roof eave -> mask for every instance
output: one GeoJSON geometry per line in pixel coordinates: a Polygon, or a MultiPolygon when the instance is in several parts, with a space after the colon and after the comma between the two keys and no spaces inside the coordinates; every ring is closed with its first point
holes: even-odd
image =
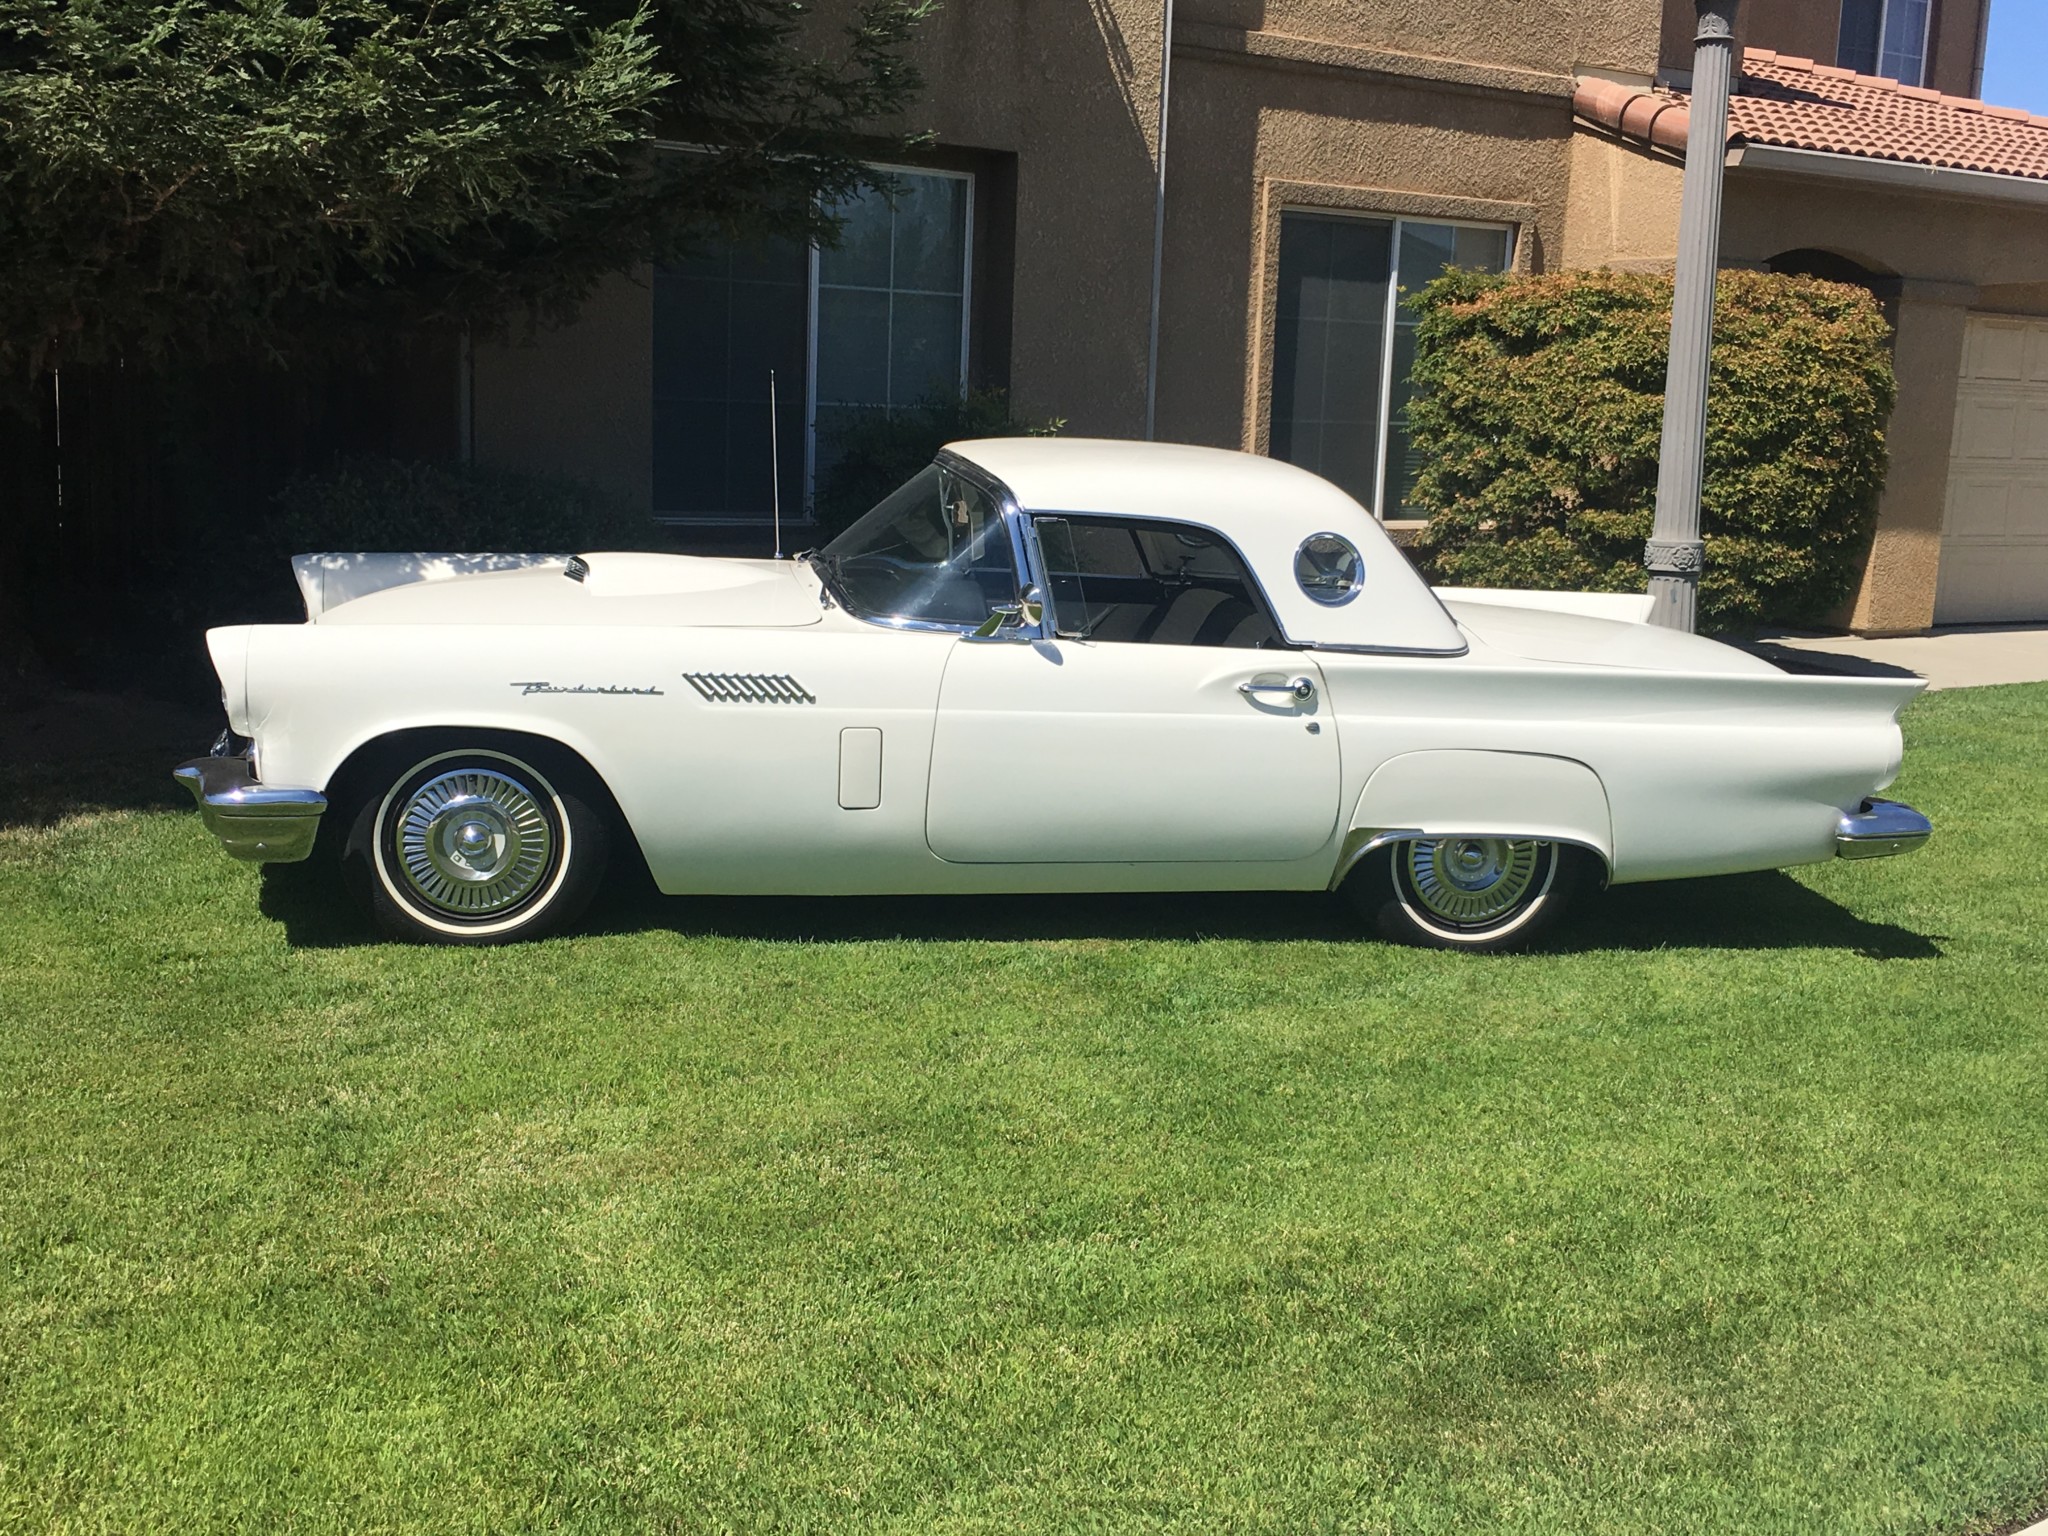
{"type": "Polygon", "coordinates": [[[2048,180],[2002,174],[1746,142],[1731,143],[1726,164],[1743,170],[1884,187],[1888,189],[1979,200],[2048,207],[2048,180]]]}

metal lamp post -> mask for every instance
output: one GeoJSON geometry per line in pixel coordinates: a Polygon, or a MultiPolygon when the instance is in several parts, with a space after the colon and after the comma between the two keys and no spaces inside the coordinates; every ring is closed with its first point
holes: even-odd
{"type": "Polygon", "coordinates": [[[1709,367],[1722,204],[1722,188],[1733,58],[1733,31],[1739,0],[1696,0],[1697,27],[1658,480],[1653,531],[1646,548],[1652,623],[1690,632],[1695,628],[1698,584],[1704,560],[1700,521],[1709,367]]]}

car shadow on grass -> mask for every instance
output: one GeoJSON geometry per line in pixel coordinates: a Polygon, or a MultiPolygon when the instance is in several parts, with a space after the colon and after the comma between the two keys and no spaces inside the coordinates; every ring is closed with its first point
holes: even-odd
{"type": "Polygon", "coordinates": [[[1781,870],[1710,878],[1645,883],[1585,894],[1543,949],[1574,952],[1681,948],[1842,950],[1879,960],[1924,960],[1941,958],[1944,935],[1926,935],[1898,925],[1867,920],[1781,870]]]}
{"type": "Polygon", "coordinates": [[[213,712],[137,696],[60,692],[33,705],[0,711],[0,831],[53,826],[75,817],[107,812],[191,809],[191,798],[170,777],[176,763],[205,753],[222,723],[213,712]]]}
{"type": "MultiPolygon", "coordinates": [[[[638,880],[619,883],[601,897],[578,930],[592,935],[625,935],[649,931],[783,943],[1112,941],[1375,942],[1371,929],[1343,899],[1318,892],[1158,893],[880,897],[663,897],[638,880]]],[[[1781,871],[1638,886],[1585,894],[1537,951],[1558,954],[1669,949],[1834,950],[1882,960],[1935,959],[1943,954],[1938,938],[1864,919],[1781,871]]],[[[315,865],[265,866],[261,904],[265,915],[284,924],[289,942],[303,948],[373,943],[377,937],[330,867],[315,865]]]]}

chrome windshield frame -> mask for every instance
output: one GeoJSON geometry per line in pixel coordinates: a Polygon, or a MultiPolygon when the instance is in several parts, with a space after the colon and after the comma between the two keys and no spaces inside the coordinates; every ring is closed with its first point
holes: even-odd
{"type": "MultiPolygon", "coordinates": [[[[942,450],[932,462],[943,471],[964,480],[995,502],[1011,550],[1014,591],[1019,600],[1033,586],[1046,591],[1042,558],[1027,514],[1021,510],[1015,496],[1004,483],[958,455],[942,450]]],[[[971,635],[979,625],[975,623],[933,620],[904,615],[865,612],[847,602],[845,592],[830,577],[829,568],[817,561],[811,564],[841,609],[860,622],[898,631],[971,635]]],[[[1002,630],[1005,638],[1038,640],[1053,634],[1051,604],[1048,596],[1042,621],[1037,625],[1020,623],[1002,630]]]]}

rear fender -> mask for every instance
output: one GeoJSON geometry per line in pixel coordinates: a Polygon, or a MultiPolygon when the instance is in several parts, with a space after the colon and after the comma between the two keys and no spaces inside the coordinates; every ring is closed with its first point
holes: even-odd
{"type": "Polygon", "coordinates": [[[1372,849],[1412,837],[1505,837],[1559,842],[1586,849],[1612,868],[1612,821],[1604,785],[1590,767],[1571,759],[1532,753],[1461,749],[1421,751],[1399,755],[1379,765],[1360,795],[1332,882],[1334,888],[1372,849]]]}

